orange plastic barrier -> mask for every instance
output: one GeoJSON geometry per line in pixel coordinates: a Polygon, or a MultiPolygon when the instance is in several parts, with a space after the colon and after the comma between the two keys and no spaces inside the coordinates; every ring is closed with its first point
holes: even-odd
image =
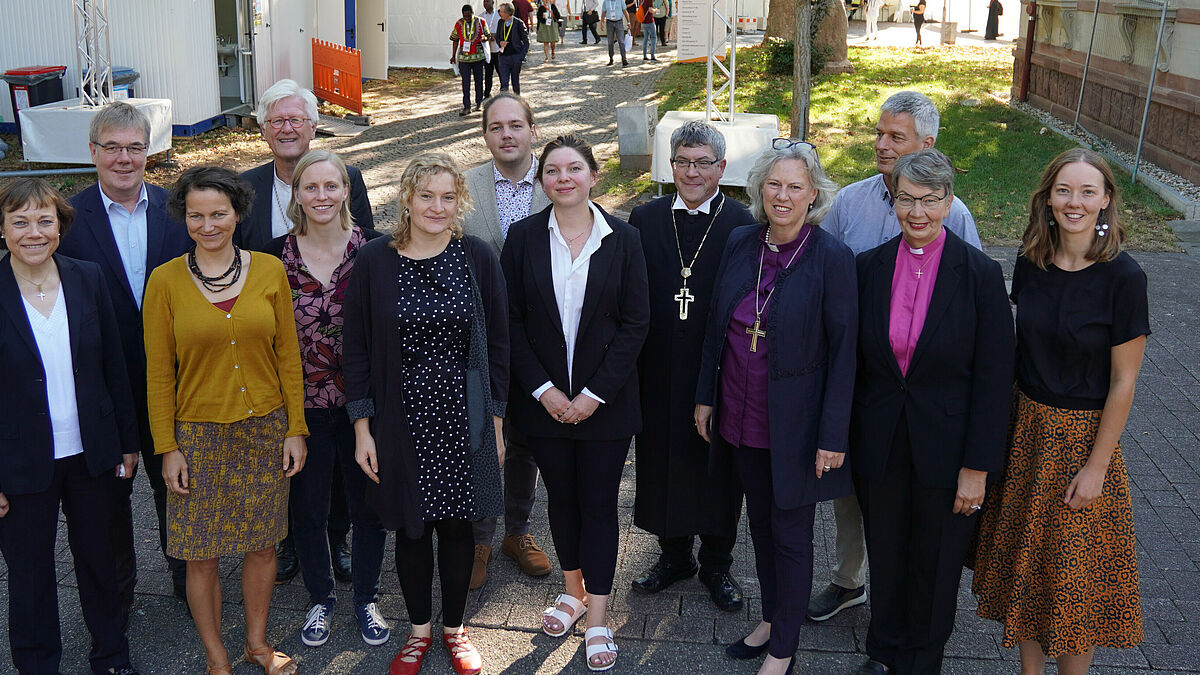
{"type": "Polygon", "coordinates": [[[358,114],[362,114],[362,86],[360,50],[313,38],[312,46],[314,93],[320,99],[336,104],[353,111],[358,114]]]}

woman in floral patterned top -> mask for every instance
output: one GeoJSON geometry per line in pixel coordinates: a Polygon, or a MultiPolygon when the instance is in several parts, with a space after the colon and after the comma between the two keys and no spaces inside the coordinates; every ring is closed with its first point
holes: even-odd
{"type": "Polygon", "coordinates": [[[364,505],[364,476],[354,461],[354,434],[346,413],[342,363],[343,293],[360,247],[379,233],[355,226],[349,210],[349,180],[344,161],[332,151],[314,150],[302,157],[292,175],[292,197],[286,214],[295,225],[291,233],[273,240],[267,250],[282,259],[291,289],[305,383],[305,416],[310,428],[308,470],[292,480],[290,506],[293,536],[311,606],[300,636],[305,645],[318,646],[327,642],[335,599],[329,548],[326,536],[334,463],[339,462],[353,528],[352,551],[352,576],[355,614],[364,640],[369,645],[384,644],[391,631],[375,607],[386,534],[376,514],[364,505]]]}

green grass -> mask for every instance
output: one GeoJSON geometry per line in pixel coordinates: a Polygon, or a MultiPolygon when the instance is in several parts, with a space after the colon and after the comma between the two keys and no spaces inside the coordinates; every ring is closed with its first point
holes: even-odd
{"type": "MultiPolygon", "coordinates": [[[[874,127],[880,106],[889,95],[903,89],[916,89],[932,97],[942,112],[938,147],[953,159],[958,169],[955,192],[971,209],[982,237],[991,244],[1011,244],[1018,241],[1028,217],[1028,201],[1043,168],[1059,153],[1075,144],[1053,132],[1040,133],[1042,124],[1006,105],[1012,77],[1012,52],[1002,48],[958,47],[917,50],[905,48],[850,48],[849,56],[856,73],[818,76],[810,98],[810,139],[818,146],[823,165],[832,179],[842,186],[874,174],[874,127]],[[978,106],[961,105],[968,97],[980,101],[978,106]]],[[[767,48],[753,47],[738,50],[736,110],[778,115],[782,132],[787,133],[792,96],[790,76],[769,75],[766,70],[767,48]]],[[[1117,172],[1131,247],[1146,250],[1176,250],[1175,239],[1165,222],[1178,216],[1163,201],[1144,187],[1130,185],[1127,175],[1117,172]]],[[[658,82],[659,111],[704,109],[705,64],[673,64],[658,82]]]]}

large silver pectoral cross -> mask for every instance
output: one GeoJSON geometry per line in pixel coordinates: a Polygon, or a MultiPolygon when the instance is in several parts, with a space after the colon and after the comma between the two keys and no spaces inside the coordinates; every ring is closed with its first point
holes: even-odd
{"type": "Polygon", "coordinates": [[[688,320],[688,312],[690,303],[695,299],[686,286],[683,286],[680,290],[674,297],[675,300],[679,302],[679,320],[688,320]]]}

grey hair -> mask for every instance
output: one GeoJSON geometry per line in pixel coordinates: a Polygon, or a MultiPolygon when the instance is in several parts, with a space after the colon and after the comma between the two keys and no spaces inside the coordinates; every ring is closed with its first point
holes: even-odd
{"type": "Polygon", "coordinates": [[[513,5],[509,2],[501,2],[497,7],[497,11],[502,10],[511,17],[515,17],[515,9],[513,5]]]}
{"type": "Polygon", "coordinates": [[[955,170],[952,161],[943,153],[930,147],[901,157],[897,160],[892,173],[893,181],[903,178],[920,187],[943,190],[946,195],[952,195],[955,170]]]}
{"type": "Polygon", "coordinates": [[[725,158],[726,144],[724,136],[712,125],[702,120],[691,120],[676,129],[670,137],[671,154],[673,158],[680,147],[686,147],[693,148],[707,145],[711,148],[718,162],[725,158]]]}
{"type": "Polygon", "coordinates": [[[899,114],[907,114],[911,116],[914,123],[914,130],[919,138],[932,137],[936,143],[939,129],[940,115],[936,105],[925,95],[916,91],[907,90],[898,92],[892,95],[886,100],[881,109],[881,113],[886,112],[894,115],[899,114]]]}
{"type": "Polygon", "coordinates": [[[302,87],[295,81],[291,79],[281,79],[268,88],[261,97],[259,107],[255,114],[260,127],[265,124],[271,109],[274,105],[287,98],[298,97],[304,102],[308,117],[315,126],[318,120],[318,103],[314,94],[308,89],[302,87]]]}
{"type": "Polygon", "coordinates": [[[101,133],[110,129],[136,129],[142,132],[145,143],[149,144],[151,128],[148,118],[139,110],[130,104],[123,101],[115,101],[102,108],[91,120],[89,126],[89,142],[93,144],[99,143],[101,133]]]}
{"type": "Polygon", "coordinates": [[[762,194],[762,187],[767,177],[779,161],[793,159],[802,161],[805,165],[810,183],[818,192],[805,221],[815,226],[820,224],[830,208],[838,188],[836,184],[828,178],[821,165],[815,149],[803,144],[798,144],[784,149],[777,149],[770,147],[758,158],[748,174],[746,190],[750,198],[750,210],[755,219],[761,223],[767,221],[762,194]]]}

